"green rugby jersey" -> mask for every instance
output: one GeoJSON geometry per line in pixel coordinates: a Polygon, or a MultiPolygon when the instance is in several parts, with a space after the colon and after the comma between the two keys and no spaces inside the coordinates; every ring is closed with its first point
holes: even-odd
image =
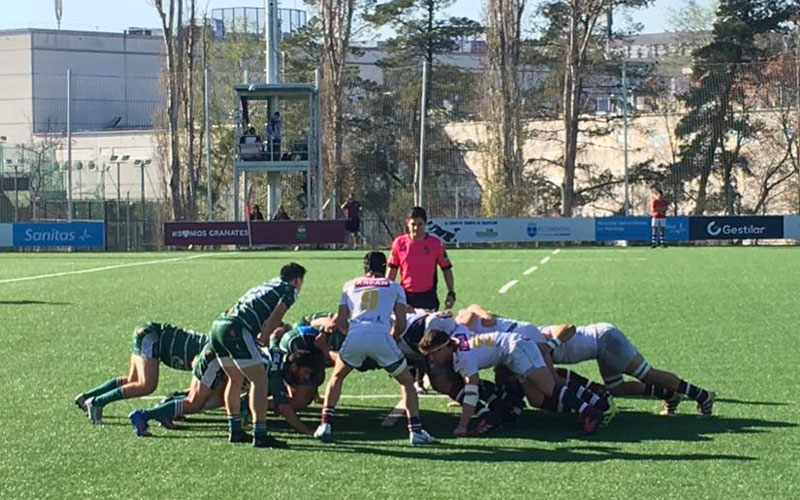
{"type": "Polygon", "coordinates": [[[208,336],[189,330],[182,329],[169,324],[160,324],[161,331],[157,347],[157,354],[160,361],[171,368],[179,370],[191,370],[192,362],[196,356],[200,353],[203,347],[208,341],[208,336]]]}
{"type": "Polygon", "coordinates": [[[295,288],[289,283],[277,278],[249,289],[226,314],[239,319],[247,327],[251,334],[256,335],[260,332],[262,324],[268,319],[280,300],[288,309],[294,304],[297,294],[295,288]]]}
{"type": "MultiPolygon", "coordinates": [[[[308,326],[299,326],[287,332],[280,338],[277,347],[284,353],[289,354],[301,350],[309,351],[316,354],[321,353],[314,343],[316,337],[319,333],[318,329],[308,326]]],[[[339,351],[344,340],[345,336],[337,330],[331,333],[327,334],[326,338],[329,349],[333,351],[339,351]]]]}

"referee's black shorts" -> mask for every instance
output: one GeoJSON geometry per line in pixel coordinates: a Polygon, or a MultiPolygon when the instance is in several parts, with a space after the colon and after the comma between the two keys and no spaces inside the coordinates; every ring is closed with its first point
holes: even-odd
{"type": "Polygon", "coordinates": [[[440,304],[436,290],[435,288],[424,292],[412,292],[406,291],[406,296],[407,304],[414,308],[431,310],[435,311],[439,311],[440,304]]]}

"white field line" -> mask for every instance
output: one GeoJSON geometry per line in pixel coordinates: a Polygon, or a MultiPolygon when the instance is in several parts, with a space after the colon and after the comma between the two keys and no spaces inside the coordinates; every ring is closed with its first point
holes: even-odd
{"type": "Polygon", "coordinates": [[[579,257],[567,257],[560,259],[556,262],[563,263],[567,263],[575,261],[601,261],[605,262],[612,261],[624,261],[628,262],[641,261],[647,261],[647,258],[597,258],[585,257],[587,258],[579,257]]]}
{"type": "Polygon", "coordinates": [[[500,288],[498,292],[500,294],[504,294],[506,293],[514,286],[520,281],[517,280],[511,280],[500,288]]]}
{"type": "Polygon", "coordinates": [[[540,262],[540,264],[544,265],[545,264],[552,258],[549,256],[545,256],[540,262]]]}
{"type": "MultiPolygon", "coordinates": [[[[342,394],[339,399],[370,400],[393,399],[398,397],[397,392],[392,394],[342,394]]],[[[418,398],[446,398],[449,396],[442,394],[418,394],[418,398]]],[[[158,400],[163,399],[167,395],[149,395],[138,398],[138,399],[149,400],[158,400]]]]}
{"type": "Polygon", "coordinates": [[[529,275],[536,271],[539,268],[536,266],[532,266],[523,272],[523,275],[529,275]]]}
{"type": "Polygon", "coordinates": [[[561,249],[559,248],[554,250],[553,250],[552,254],[554,255],[558,255],[556,254],[560,253],[561,249]]]}
{"type": "Polygon", "coordinates": [[[90,273],[99,272],[109,270],[148,265],[200,258],[214,254],[208,253],[195,255],[157,260],[146,261],[112,265],[80,270],[62,272],[8,279],[0,280],[0,284],[11,283],[35,280],[57,277],[90,273]]]}

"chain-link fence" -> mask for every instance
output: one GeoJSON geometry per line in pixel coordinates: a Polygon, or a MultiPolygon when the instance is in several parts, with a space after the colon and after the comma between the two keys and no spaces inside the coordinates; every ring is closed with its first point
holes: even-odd
{"type": "MultiPolygon", "coordinates": [[[[560,213],[564,163],[565,125],[560,70],[544,67],[520,69],[513,82],[520,88],[511,106],[504,109],[497,78],[486,63],[462,66],[435,61],[427,73],[425,127],[422,131],[423,65],[397,68],[371,64],[347,67],[340,114],[323,112],[324,217],[344,217],[339,207],[352,192],[364,207],[364,234],[371,244],[386,244],[402,227],[405,212],[418,201],[421,181],[422,203],[433,217],[548,216],[560,213]],[[331,116],[338,116],[338,125],[332,133],[331,116]]],[[[682,60],[668,64],[612,63],[588,73],[581,88],[574,214],[596,216],[623,214],[627,190],[632,214],[646,214],[653,187],[661,187],[673,203],[671,213],[800,213],[800,72],[797,59],[786,55],[763,63],[701,67],[682,60]]],[[[66,75],[34,75],[33,140],[22,143],[0,143],[0,221],[66,219],[70,169],[75,219],[89,218],[107,221],[110,248],[153,248],[160,244],[160,224],[170,216],[170,174],[166,166],[169,147],[164,118],[165,80],[159,76],[99,76],[72,74],[70,89],[72,101],[72,169],[66,161],[66,75]]],[[[176,178],[185,202],[190,184],[197,208],[192,217],[205,220],[208,216],[205,193],[211,184],[214,220],[232,220],[232,164],[238,115],[232,86],[242,82],[263,82],[263,69],[255,56],[235,70],[211,68],[206,110],[202,70],[196,73],[191,96],[194,107],[193,147],[190,153],[185,115],[180,120],[182,173],[176,178]],[[206,111],[209,118],[211,169],[207,169],[205,123],[206,111]]],[[[281,177],[282,202],[291,218],[304,218],[312,193],[307,193],[305,173],[291,173],[281,177]]],[[[288,101],[281,104],[287,140],[306,134],[308,109],[288,101]]],[[[248,174],[245,203],[267,206],[267,174],[248,174]]],[[[267,126],[265,107],[251,109],[250,124],[263,134],[267,126]]],[[[313,82],[313,71],[286,73],[283,78],[313,82]]]]}

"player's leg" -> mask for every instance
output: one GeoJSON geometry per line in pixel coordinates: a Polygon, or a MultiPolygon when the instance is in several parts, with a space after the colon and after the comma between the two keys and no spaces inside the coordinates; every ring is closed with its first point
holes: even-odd
{"type": "Polygon", "coordinates": [[[86,401],[102,394],[113,391],[124,385],[136,375],[136,365],[134,362],[132,356],[129,366],[128,376],[116,377],[112,378],[100,385],[86,392],[81,393],[75,398],[74,402],[76,406],[88,415],[88,411],[86,405],[86,401]]]}
{"type": "Polygon", "coordinates": [[[714,392],[693,384],[668,371],[660,370],[649,365],[639,354],[626,369],[626,373],[638,372],[640,380],[645,383],[644,394],[662,398],[666,402],[662,414],[674,414],[681,397],[687,397],[696,401],[698,410],[702,416],[711,416],[713,412],[713,407],[716,397],[714,392]],[[670,396],[668,391],[673,392],[670,396]]]}
{"type": "Polygon", "coordinates": [[[345,379],[353,369],[343,360],[345,349],[346,341],[334,366],[332,374],[324,393],[323,407],[321,415],[321,421],[314,434],[315,438],[323,440],[328,439],[331,434],[331,424],[336,411],[336,406],[340,398],[343,385],[345,379]]]}
{"type": "Polygon", "coordinates": [[[652,216],[651,221],[651,248],[656,248],[657,244],[658,223],[658,219],[652,216]]]}
{"type": "Polygon", "coordinates": [[[531,404],[541,408],[547,402],[558,401],[567,409],[577,412],[583,420],[585,432],[593,432],[603,420],[603,411],[586,402],[580,400],[569,387],[556,382],[552,372],[547,365],[537,345],[532,341],[519,341],[512,348],[507,359],[507,367],[522,378],[523,388],[531,404]]]}
{"type": "Polygon", "coordinates": [[[157,388],[159,368],[159,360],[152,358],[146,358],[132,354],[131,361],[135,366],[125,384],[86,400],[85,404],[91,423],[102,424],[102,416],[104,407],[113,402],[125,399],[144,396],[152,393],[157,388]]]}

